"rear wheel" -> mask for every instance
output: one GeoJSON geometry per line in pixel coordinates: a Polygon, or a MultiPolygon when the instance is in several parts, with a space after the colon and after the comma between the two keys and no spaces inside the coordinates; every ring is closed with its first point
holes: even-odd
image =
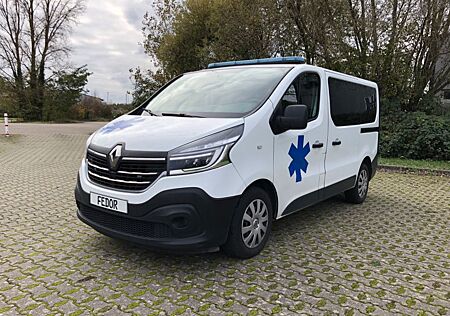
{"type": "Polygon", "coordinates": [[[354,188],[351,189],[345,192],[346,201],[357,204],[363,203],[367,196],[369,185],[369,171],[368,166],[364,163],[361,167],[358,174],[356,183],[354,188]]]}
{"type": "Polygon", "coordinates": [[[252,257],[260,253],[264,247],[269,237],[271,231],[273,210],[270,199],[267,193],[260,188],[254,187],[247,190],[243,195],[233,217],[227,242],[223,247],[223,251],[230,256],[244,259],[252,257]]]}

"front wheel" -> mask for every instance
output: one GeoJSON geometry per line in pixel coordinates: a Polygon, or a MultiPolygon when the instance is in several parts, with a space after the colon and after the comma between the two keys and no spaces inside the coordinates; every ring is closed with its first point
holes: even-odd
{"type": "Polygon", "coordinates": [[[260,188],[254,187],[249,189],[243,194],[233,217],[227,242],[223,247],[223,251],[230,256],[245,259],[250,258],[260,253],[264,247],[270,235],[272,224],[273,212],[271,202],[267,193],[260,188]]]}
{"type": "Polygon", "coordinates": [[[351,189],[345,192],[345,196],[347,201],[355,204],[359,204],[363,203],[367,196],[369,185],[369,170],[367,165],[363,164],[360,169],[358,174],[357,179],[355,186],[351,189]]]}

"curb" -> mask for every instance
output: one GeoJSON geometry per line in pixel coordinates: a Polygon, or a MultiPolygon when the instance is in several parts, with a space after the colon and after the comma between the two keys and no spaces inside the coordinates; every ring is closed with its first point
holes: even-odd
{"type": "Polygon", "coordinates": [[[383,165],[379,165],[378,168],[379,171],[391,172],[406,173],[410,173],[424,175],[433,175],[450,177],[450,170],[429,169],[425,168],[419,168],[407,167],[399,166],[383,165]]]}

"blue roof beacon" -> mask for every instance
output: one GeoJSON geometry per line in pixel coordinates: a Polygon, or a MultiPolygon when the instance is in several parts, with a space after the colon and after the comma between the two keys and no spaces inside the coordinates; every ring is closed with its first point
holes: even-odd
{"type": "Polygon", "coordinates": [[[279,57],[271,58],[257,59],[247,60],[231,61],[212,63],[208,65],[208,69],[228,67],[234,66],[251,65],[274,64],[304,64],[306,60],[302,57],[296,56],[289,56],[287,57],[279,57]]]}

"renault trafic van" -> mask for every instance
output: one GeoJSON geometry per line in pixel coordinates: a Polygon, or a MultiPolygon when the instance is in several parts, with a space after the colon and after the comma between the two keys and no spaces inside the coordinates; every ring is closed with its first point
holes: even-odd
{"type": "Polygon", "coordinates": [[[211,64],[208,69],[184,74],[171,81],[135,110],[114,120],[90,136],[86,145],[86,156],[82,161],[75,193],[78,209],[78,217],[84,222],[105,235],[160,249],[200,251],[222,248],[230,256],[248,258],[260,253],[270,236],[272,222],[342,192],[350,203],[362,203],[366,198],[370,181],[374,175],[377,165],[379,134],[379,101],[377,84],[369,81],[306,64],[301,57],[276,58],[211,64]]]}

